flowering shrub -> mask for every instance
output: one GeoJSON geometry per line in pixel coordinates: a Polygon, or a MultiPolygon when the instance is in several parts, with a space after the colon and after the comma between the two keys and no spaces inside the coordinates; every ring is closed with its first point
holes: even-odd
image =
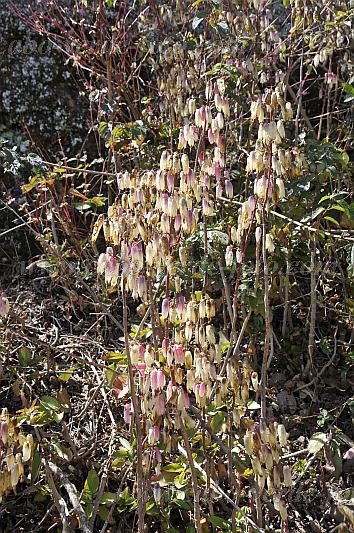
{"type": "MultiPolygon", "coordinates": [[[[136,71],[133,87],[141,75],[141,89],[130,96],[131,69],[118,73],[122,53],[118,44],[104,53],[115,33],[124,45],[125,25],[116,19],[114,31],[102,47],[97,21],[92,47],[76,34],[75,66],[94,71],[89,86],[91,102],[98,96],[94,126],[107,150],[107,212],[96,217],[91,242],[96,247],[102,230],[106,246],[98,256],[97,270],[110,294],[117,291],[123,303],[124,353],[119,354],[122,376],[112,385],[125,425],[131,432],[131,442],[124,441],[123,452],[134,468],[135,498],[124,508],[137,509],[139,533],[144,529],[145,514],[161,515],[161,523],[170,528],[169,502],[194,513],[185,531],[201,533],[213,525],[240,531],[246,521],[257,532],[272,523],[289,532],[287,494],[293,485],[293,472],[286,456],[289,444],[287,429],[274,409],[268,376],[272,364],[281,365],[281,352],[299,357],[301,349],[304,375],[314,373],[317,275],[317,256],[331,247],[331,239],[352,243],[349,231],[354,217],[350,194],[349,123],[348,95],[352,94],[353,69],[349,46],[352,36],[352,10],[342,1],[333,6],[320,0],[308,6],[300,0],[278,3],[249,0],[231,3],[195,2],[188,8],[178,0],[172,7],[161,2],[148,3],[126,29],[132,51],[134,39],[139,43],[134,60],[136,71]],[[308,327],[304,328],[305,343],[295,351],[290,331],[289,293],[297,300],[296,281],[290,281],[290,255],[310,258],[308,327]],[[233,509],[224,521],[214,513],[218,497],[227,498],[233,509]],[[272,316],[278,306],[284,310],[276,323],[272,316]],[[137,311],[128,323],[128,306],[137,311]],[[220,487],[227,478],[229,494],[220,487]]],[[[346,325],[352,324],[353,305],[347,297],[346,325]]],[[[346,243],[351,273],[353,250],[346,243]]],[[[4,296],[1,308],[9,312],[4,296]]]]}

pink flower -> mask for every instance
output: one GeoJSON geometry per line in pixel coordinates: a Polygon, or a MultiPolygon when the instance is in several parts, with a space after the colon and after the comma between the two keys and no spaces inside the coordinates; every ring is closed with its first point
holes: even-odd
{"type": "Polygon", "coordinates": [[[183,347],[179,344],[174,344],[173,349],[174,353],[175,361],[177,364],[182,364],[184,361],[183,347]]]}
{"type": "Polygon", "coordinates": [[[177,307],[177,312],[180,317],[182,316],[184,310],[185,300],[184,296],[182,295],[181,294],[178,298],[177,307]]]}
{"type": "Polygon", "coordinates": [[[125,404],[124,407],[124,415],[123,415],[125,423],[128,424],[130,423],[131,419],[131,404],[125,404]]]}
{"type": "Polygon", "coordinates": [[[143,378],[145,374],[146,364],[144,363],[139,363],[135,365],[136,370],[138,370],[138,371],[143,378]]]}
{"type": "Polygon", "coordinates": [[[166,320],[168,318],[169,312],[169,299],[167,298],[165,298],[162,303],[162,317],[166,320]]]}
{"type": "Polygon", "coordinates": [[[107,285],[109,285],[116,286],[118,281],[119,269],[119,265],[116,257],[115,257],[110,256],[106,264],[105,271],[105,281],[107,285]]]}
{"type": "Polygon", "coordinates": [[[157,416],[162,416],[165,412],[165,401],[164,396],[163,394],[159,394],[159,395],[155,397],[154,414],[157,416]]]}
{"type": "Polygon", "coordinates": [[[226,195],[228,198],[232,198],[233,196],[233,186],[230,180],[227,179],[225,182],[225,189],[226,195]]]}
{"type": "Polygon", "coordinates": [[[162,370],[158,370],[157,373],[157,386],[161,389],[163,389],[165,385],[165,376],[162,370]]]}
{"type": "Polygon", "coordinates": [[[157,387],[157,370],[155,369],[153,369],[150,374],[150,382],[152,391],[154,391],[157,387]]]}

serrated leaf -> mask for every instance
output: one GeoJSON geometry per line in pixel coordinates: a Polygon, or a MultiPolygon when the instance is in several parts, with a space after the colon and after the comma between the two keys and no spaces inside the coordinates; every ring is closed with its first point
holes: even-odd
{"type": "Polygon", "coordinates": [[[260,409],[261,407],[261,405],[255,401],[250,401],[247,405],[247,409],[253,410],[260,409]]]}
{"type": "Polygon", "coordinates": [[[319,452],[323,447],[327,441],[328,439],[326,434],[324,433],[315,433],[310,439],[307,446],[308,451],[312,454],[315,454],[319,452]]]}
{"type": "Polygon", "coordinates": [[[344,505],[340,504],[338,504],[337,507],[338,509],[344,517],[348,520],[349,520],[350,524],[354,527],[354,511],[353,511],[348,507],[344,505]]]}
{"type": "Polygon", "coordinates": [[[311,214],[301,219],[301,222],[308,222],[308,221],[316,219],[318,215],[319,215],[326,209],[322,207],[318,207],[312,211],[311,214]]]}

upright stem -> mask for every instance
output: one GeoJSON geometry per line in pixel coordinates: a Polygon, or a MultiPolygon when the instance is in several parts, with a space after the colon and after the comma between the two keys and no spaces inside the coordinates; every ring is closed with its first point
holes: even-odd
{"type": "Polygon", "coordinates": [[[186,453],[188,460],[191,472],[191,476],[194,500],[194,520],[195,526],[197,533],[202,533],[201,524],[201,519],[199,497],[199,490],[197,476],[191,448],[187,432],[182,416],[180,416],[180,426],[181,432],[184,442],[186,453]]]}
{"type": "Polygon", "coordinates": [[[266,393],[265,395],[266,386],[267,364],[269,356],[271,332],[270,310],[269,297],[269,274],[267,258],[266,241],[267,228],[266,227],[266,214],[264,208],[263,213],[263,219],[262,251],[263,260],[264,280],[264,298],[265,320],[265,328],[266,326],[263,358],[261,372],[260,392],[261,404],[261,417],[265,418],[266,410],[266,393]]]}
{"type": "Polygon", "coordinates": [[[135,424],[137,443],[137,497],[138,529],[138,533],[144,533],[145,504],[145,500],[143,486],[144,477],[143,474],[143,466],[142,462],[143,456],[142,437],[140,423],[140,412],[139,403],[135,388],[134,376],[129,344],[128,323],[128,313],[126,297],[126,288],[124,282],[122,291],[123,307],[123,319],[124,335],[127,358],[130,389],[131,396],[135,420],[135,424]]]}
{"type": "Polygon", "coordinates": [[[286,330],[287,320],[289,305],[289,286],[290,268],[289,253],[287,250],[286,255],[286,276],[285,280],[284,297],[285,302],[284,303],[283,321],[282,326],[282,335],[283,339],[285,338],[286,330]]]}
{"type": "Polygon", "coordinates": [[[315,269],[316,265],[316,244],[315,239],[309,239],[309,245],[311,257],[311,261],[310,265],[311,271],[311,293],[310,316],[310,324],[308,346],[308,360],[304,372],[306,375],[313,366],[313,358],[315,339],[316,312],[317,311],[316,294],[316,273],[315,269]]]}

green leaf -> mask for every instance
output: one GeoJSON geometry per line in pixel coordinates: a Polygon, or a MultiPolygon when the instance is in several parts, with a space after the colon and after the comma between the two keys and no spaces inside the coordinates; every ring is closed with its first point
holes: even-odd
{"type": "Polygon", "coordinates": [[[307,447],[308,451],[312,454],[316,454],[317,453],[321,450],[328,439],[326,434],[324,433],[317,433],[313,434],[308,443],[307,447]]]}
{"type": "Polygon", "coordinates": [[[101,498],[100,503],[103,504],[114,504],[112,503],[116,500],[115,499],[116,494],[112,492],[104,492],[101,498]]]}
{"type": "Polygon", "coordinates": [[[119,440],[125,450],[130,451],[132,451],[132,446],[128,440],[123,437],[119,437],[119,440]]]}
{"type": "Polygon", "coordinates": [[[160,514],[159,510],[156,505],[154,501],[150,501],[152,502],[148,502],[146,506],[146,514],[151,516],[155,516],[160,514]]]}
{"type": "Polygon", "coordinates": [[[333,218],[329,216],[325,216],[324,219],[329,221],[333,223],[337,226],[340,226],[339,222],[333,218]]]}
{"type": "Polygon", "coordinates": [[[213,417],[212,419],[211,426],[213,432],[217,434],[218,433],[220,432],[226,416],[226,413],[223,411],[218,411],[213,417]]]}
{"type": "Polygon", "coordinates": [[[207,16],[208,15],[204,12],[201,12],[193,19],[192,24],[192,29],[195,30],[199,25],[207,16]]]}
{"type": "Polygon", "coordinates": [[[347,96],[344,101],[346,102],[350,101],[354,99],[354,86],[348,83],[343,83],[342,86],[347,96]]]}
{"type": "Polygon", "coordinates": [[[85,482],[84,489],[84,493],[88,495],[93,496],[97,491],[99,487],[99,478],[95,470],[91,469],[89,473],[85,482]]]}
{"type": "Polygon", "coordinates": [[[187,485],[188,481],[187,477],[186,479],[186,475],[185,471],[182,471],[179,475],[174,478],[174,484],[177,489],[181,489],[185,487],[187,485]]]}
{"type": "Polygon", "coordinates": [[[28,365],[32,358],[32,356],[31,352],[27,347],[23,346],[19,349],[19,357],[18,355],[20,365],[24,367],[28,366],[28,365]]]}
{"type": "Polygon", "coordinates": [[[338,205],[334,205],[330,207],[331,210],[335,210],[343,212],[345,212],[346,214],[347,210],[344,206],[338,205]]]}
{"type": "Polygon", "coordinates": [[[33,484],[36,478],[40,467],[41,461],[41,455],[38,450],[38,443],[34,443],[34,449],[32,461],[31,474],[31,481],[33,484]]]}
{"type": "MultiPolygon", "coordinates": [[[[106,521],[108,517],[109,513],[109,509],[102,505],[103,506],[100,506],[97,513],[99,517],[102,521],[106,521]]],[[[110,525],[114,526],[116,523],[115,519],[112,517],[111,517],[108,522],[110,525]]]]}
{"type": "Polygon", "coordinates": [[[52,443],[52,446],[55,451],[60,458],[63,459],[67,461],[71,461],[73,455],[71,450],[62,445],[60,445],[57,443],[52,443]]]}
{"type": "Polygon", "coordinates": [[[72,376],[77,367],[75,365],[67,370],[59,374],[59,380],[63,382],[67,382],[72,376]]]}
{"type": "Polygon", "coordinates": [[[229,528],[229,526],[226,520],[222,519],[221,517],[213,516],[209,516],[208,519],[211,523],[211,524],[224,530],[230,529],[229,528]]]}
{"type": "Polygon", "coordinates": [[[179,507],[186,510],[190,510],[190,507],[188,503],[180,499],[176,498],[175,497],[172,501],[179,507]]]}
{"type": "Polygon", "coordinates": [[[29,192],[38,185],[40,181],[38,178],[39,177],[32,177],[29,183],[28,184],[24,184],[23,187],[22,186],[24,192],[27,193],[29,192]]]}
{"type": "Polygon", "coordinates": [[[56,410],[60,409],[60,404],[57,399],[54,398],[50,396],[43,396],[41,399],[41,404],[45,409],[52,410],[56,410]]]}
{"type": "Polygon", "coordinates": [[[107,200],[107,197],[100,196],[96,196],[90,199],[89,198],[89,203],[90,203],[98,207],[104,206],[107,200]]]}
{"type": "Polygon", "coordinates": [[[184,471],[184,467],[179,464],[175,463],[171,463],[163,467],[163,470],[166,472],[179,472],[184,471]]]}

